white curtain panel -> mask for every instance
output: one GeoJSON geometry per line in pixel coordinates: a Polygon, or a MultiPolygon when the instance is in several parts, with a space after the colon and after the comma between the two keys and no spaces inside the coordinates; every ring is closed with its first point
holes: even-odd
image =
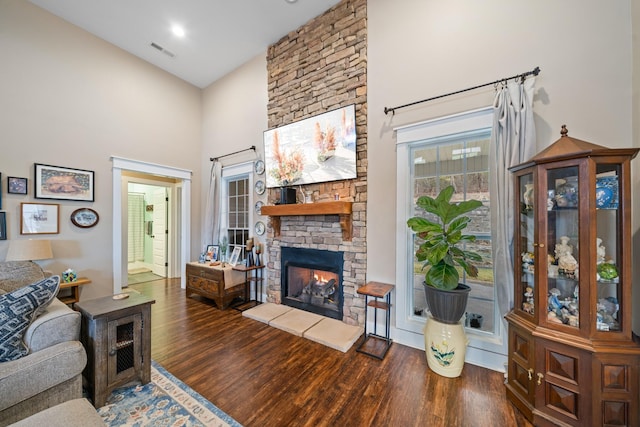
{"type": "Polygon", "coordinates": [[[221,210],[220,190],[222,166],[219,160],[214,160],[211,167],[209,189],[207,196],[205,215],[203,221],[203,227],[202,244],[201,249],[203,253],[207,245],[214,244],[218,244],[219,240],[219,234],[221,210]]]}
{"type": "Polygon", "coordinates": [[[128,263],[132,263],[136,261],[144,261],[144,194],[138,193],[128,193],[128,263]]]}
{"type": "MultiPolygon", "coordinates": [[[[489,169],[491,174],[490,185],[493,256],[498,305],[502,318],[512,309],[514,300],[513,290],[514,276],[513,246],[514,230],[514,190],[513,177],[508,169],[533,157],[536,151],[536,140],[533,110],[533,99],[535,83],[535,77],[531,77],[522,82],[511,82],[501,87],[496,94],[493,107],[494,113],[489,169]]],[[[507,326],[503,318],[503,327],[507,326]]]]}

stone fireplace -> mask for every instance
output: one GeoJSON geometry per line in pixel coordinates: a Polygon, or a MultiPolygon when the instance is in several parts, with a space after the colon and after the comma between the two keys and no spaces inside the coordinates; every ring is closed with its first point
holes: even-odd
{"type": "MultiPolygon", "coordinates": [[[[286,216],[274,217],[264,211],[265,207],[279,200],[277,189],[269,189],[263,210],[262,216],[268,217],[265,258],[266,262],[267,302],[284,303],[287,298],[282,289],[287,275],[282,268],[281,249],[288,247],[342,252],[342,276],[340,284],[343,323],[363,326],[365,306],[363,297],[356,290],[366,283],[367,259],[366,235],[367,231],[367,27],[367,0],[343,0],[335,6],[284,37],[269,47],[267,54],[268,98],[268,129],[274,128],[355,103],[356,112],[356,132],[357,178],[352,180],[310,184],[298,189],[312,194],[315,206],[338,199],[352,203],[351,220],[342,211],[328,212],[324,209],[312,215],[308,212],[289,212],[286,216]]],[[[315,301],[332,304],[330,279],[317,292],[315,301]]],[[[306,211],[306,205],[297,205],[302,208],[306,211]]]]}
{"type": "Polygon", "coordinates": [[[343,252],[313,249],[289,247],[281,247],[281,269],[282,275],[281,300],[283,304],[325,316],[341,320],[343,316],[343,287],[342,283],[343,269],[343,252]]]}
{"type": "MultiPolygon", "coordinates": [[[[287,215],[280,218],[280,234],[276,237],[272,217],[269,222],[266,246],[268,255],[266,268],[267,286],[267,302],[291,305],[297,308],[306,309],[293,304],[314,300],[316,306],[327,307],[340,304],[342,309],[320,314],[340,320],[348,324],[362,326],[364,322],[364,298],[355,291],[364,284],[366,267],[366,249],[362,235],[364,228],[357,225],[364,214],[364,204],[354,204],[352,241],[343,240],[343,232],[338,215],[287,215]],[[336,258],[332,260],[325,259],[320,266],[318,254],[323,256],[329,253],[336,258]],[[288,251],[293,250],[302,250],[291,260],[288,251]],[[290,271],[288,267],[298,267],[290,271]]],[[[323,203],[315,204],[319,208],[323,203]]],[[[303,209],[305,205],[297,205],[303,209]]]]}

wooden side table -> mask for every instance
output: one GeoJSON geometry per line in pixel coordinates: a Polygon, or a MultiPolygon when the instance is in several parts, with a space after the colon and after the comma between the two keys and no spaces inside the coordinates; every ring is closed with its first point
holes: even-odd
{"type": "Polygon", "coordinates": [[[390,336],[390,314],[391,302],[390,298],[394,285],[377,282],[369,282],[357,290],[357,293],[365,296],[365,327],[363,340],[355,351],[383,360],[392,343],[390,336]],[[386,311],[385,322],[385,332],[384,336],[377,334],[377,309],[381,309],[386,311]],[[368,307],[374,308],[374,333],[367,333],[367,315],[368,307]],[[368,297],[373,297],[373,301],[368,301],[368,297]],[[384,298],[386,301],[380,301],[379,298],[384,298]],[[381,342],[382,346],[375,344],[380,344],[381,342]]]}
{"type": "Polygon", "coordinates": [[[66,304],[71,304],[79,302],[79,287],[87,284],[91,283],[91,280],[87,278],[79,278],[74,281],[70,282],[60,282],[59,289],[70,289],[72,294],[59,297],[62,302],[66,304]]]}
{"type": "Polygon", "coordinates": [[[87,365],[83,373],[88,386],[88,390],[96,408],[102,407],[113,389],[136,379],[145,384],[151,380],[151,305],[156,301],[141,294],[130,293],[127,299],[115,300],[110,296],[76,303],[75,308],[82,313],[81,340],[87,352],[87,365]]]}
{"type": "Polygon", "coordinates": [[[262,303],[261,298],[264,278],[263,273],[264,265],[256,265],[248,267],[243,265],[238,265],[233,267],[234,270],[244,272],[245,274],[245,294],[250,298],[251,285],[252,281],[254,283],[255,297],[253,300],[250,299],[240,303],[233,306],[233,308],[239,311],[244,311],[254,307],[262,303]]]}

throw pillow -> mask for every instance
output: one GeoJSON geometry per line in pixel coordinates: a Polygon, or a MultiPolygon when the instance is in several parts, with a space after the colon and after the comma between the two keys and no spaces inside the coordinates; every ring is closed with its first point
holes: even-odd
{"type": "Polygon", "coordinates": [[[14,291],[0,296],[0,362],[15,360],[28,354],[29,350],[23,341],[24,333],[33,320],[50,304],[57,294],[60,280],[59,276],[53,276],[29,285],[25,286],[14,291]]]}

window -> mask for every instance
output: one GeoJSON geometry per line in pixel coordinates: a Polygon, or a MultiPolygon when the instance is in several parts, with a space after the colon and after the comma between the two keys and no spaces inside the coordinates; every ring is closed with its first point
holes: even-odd
{"type": "MultiPolygon", "coordinates": [[[[477,278],[466,277],[461,268],[461,281],[472,288],[467,307],[469,326],[486,331],[493,332],[494,293],[493,284],[493,269],[491,239],[491,223],[489,199],[489,161],[490,129],[481,130],[452,135],[442,138],[434,138],[412,144],[410,150],[412,184],[413,216],[430,215],[416,210],[415,201],[421,196],[426,195],[434,197],[446,186],[453,185],[455,189],[452,201],[475,199],[481,201],[485,204],[468,215],[473,219],[465,232],[476,236],[476,242],[468,244],[466,249],[479,253],[483,258],[483,262],[478,265],[479,273],[477,278]]],[[[412,308],[416,315],[427,316],[423,284],[424,274],[422,263],[413,259],[413,291],[409,296],[412,302],[412,308]]],[[[413,242],[412,253],[414,254],[420,242],[416,237],[413,242]]]]}
{"type": "Polygon", "coordinates": [[[244,248],[249,237],[249,199],[250,195],[249,190],[249,181],[248,177],[244,177],[227,180],[227,187],[228,219],[227,233],[229,244],[229,248],[242,245],[243,249],[242,258],[244,258],[244,248]]]}
{"type": "Polygon", "coordinates": [[[220,239],[227,235],[228,242],[227,257],[229,257],[235,246],[239,246],[243,247],[240,259],[244,259],[246,242],[250,238],[252,219],[252,210],[248,207],[252,206],[252,163],[225,167],[222,172],[222,207],[220,239]]]}
{"type": "Polygon", "coordinates": [[[467,351],[467,361],[494,369],[502,369],[501,362],[506,362],[507,340],[496,301],[496,287],[502,284],[494,284],[491,239],[491,216],[489,198],[489,154],[493,111],[491,107],[397,128],[397,219],[398,229],[396,235],[396,328],[415,334],[409,336],[415,346],[421,346],[422,333],[426,320],[426,303],[423,286],[424,275],[421,263],[415,262],[416,236],[406,225],[407,218],[427,213],[417,211],[415,202],[419,196],[426,194],[434,196],[445,186],[451,184],[456,188],[454,200],[471,199],[483,200],[483,207],[471,212],[472,222],[467,232],[478,237],[471,249],[483,255],[483,263],[479,266],[480,274],[478,278],[460,276],[472,289],[466,312],[476,314],[473,326],[467,326],[467,336],[470,342],[467,351]]]}

